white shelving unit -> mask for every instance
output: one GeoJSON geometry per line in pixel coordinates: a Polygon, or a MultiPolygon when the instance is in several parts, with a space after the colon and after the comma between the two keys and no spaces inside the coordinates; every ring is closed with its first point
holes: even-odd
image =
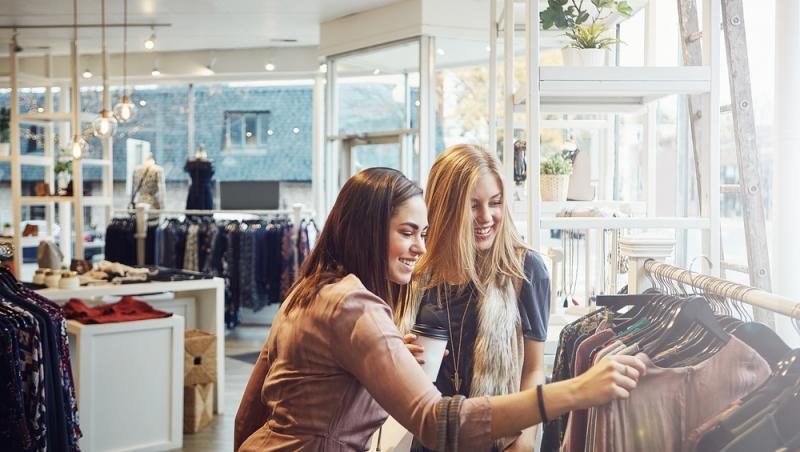
{"type": "MultiPolygon", "coordinates": [[[[719,161],[720,157],[719,136],[719,68],[720,33],[703,33],[703,46],[706,52],[702,66],[654,67],[654,10],[647,1],[633,2],[634,11],[645,15],[645,67],[545,67],[540,65],[540,51],[565,47],[566,41],[553,35],[564,35],[562,31],[540,31],[539,9],[547,6],[538,0],[492,0],[490,8],[490,143],[497,142],[496,127],[503,127],[503,156],[513,156],[514,130],[526,130],[528,180],[521,200],[513,205],[515,221],[526,230],[526,239],[533,248],[540,248],[542,230],[556,229],[601,230],[638,229],[701,230],[703,235],[703,254],[711,259],[711,274],[718,274],[720,257],[719,161]],[[605,199],[596,201],[555,203],[541,202],[539,193],[540,131],[546,128],[579,128],[608,129],[609,120],[542,120],[543,113],[590,114],[638,113],[645,115],[643,140],[646,151],[646,164],[643,172],[644,198],[633,202],[605,199]],[[701,145],[704,153],[701,169],[703,208],[699,217],[656,217],[657,188],[674,190],[674,181],[663,181],[657,186],[656,152],[657,148],[655,102],[668,95],[703,95],[705,109],[710,114],[703,118],[704,141],[701,145]],[[610,208],[630,211],[630,217],[612,218],[556,217],[556,212],[573,209],[610,208]],[[503,78],[503,86],[511,88],[502,93],[503,117],[499,121],[496,104],[499,77],[503,78]],[[525,80],[516,80],[514,69],[519,60],[525,61],[525,80]],[[525,52],[515,52],[515,38],[520,39],[520,32],[524,33],[525,52]],[[498,68],[498,45],[503,45],[502,67],[498,68]]],[[[703,30],[718,31],[721,15],[719,2],[703,0],[703,30]]],[[[504,180],[513,181],[513,158],[504,160],[504,180]]],[[[520,194],[511,183],[507,182],[506,192],[520,194]]]]}
{"type": "MultiPolygon", "coordinates": [[[[44,169],[44,180],[53,192],[57,189],[54,170],[57,151],[55,141],[57,135],[64,146],[70,141],[75,129],[93,120],[96,115],[82,111],[78,115],[78,124],[74,124],[69,93],[70,89],[78,89],[77,74],[74,68],[72,87],[64,83],[57,83],[52,77],[52,59],[50,55],[44,56],[45,77],[20,72],[16,43],[12,42],[9,48],[11,100],[11,154],[0,158],[1,162],[9,162],[11,167],[12,209],[15,253],[14,266],[17,276],[21,277],[23,248],[38,246],[39,240],[54,240],[55,205],[59,206],[60,247],[68,261],[74,255],[83,259],[84,252],[83,229],[84,207],[105,207],[105,219],[111,218],[113,204],[112,143],[110,138],[102,140],[102,157],[98,159],[73,160],[73,196],[22,196],[22,166],[40,167],[44,169]],[[27,206],[45,206],[46,231],[36,237],[21,237],[22,209],[27,206]],[[38,125],[44,129],[44,155],[25,155],[21,153],[20,126],[38,125]],[[102,196],[83,197],[83,167],[92,165],[102,167],[102,196]],[[22,88],[45,88],[45,104],[42,111],[20,112],[20,97],[22,88]],[[54,89],[57,85],[60,91],[59,112],[54,109],[54,89]]],[[[77,48],[73,45],[72,62],[77,67],[77,48]]]]}

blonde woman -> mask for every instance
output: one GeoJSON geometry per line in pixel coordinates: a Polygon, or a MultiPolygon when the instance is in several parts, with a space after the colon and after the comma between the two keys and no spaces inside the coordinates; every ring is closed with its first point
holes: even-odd
{"type": "MultiPolygon", "coordinates": [[[[448,329],[450,336],[449,353],[444,359],[435,385],[443,395],[460,394],[469,397],[491,396],[515,393],[545,383],[543,351],[549,313],[549,275],[541,258],[522,241],[512,222],[497,159],[480,146],[461,144],[446,149],[438,158],[431,169],[426,194],[429,224],[427,251],[416,265],[414,281],[408,288],[396,313],[396,320],[408,343],[416,338],[408,332],[416,322],[448,329]]],[[[493,450],[533,451],[536,431],[534,426],[517,435],[494,442],[493,450]]],[[[417,356],[421,353],[420,347],[409,344],[408,348],[417,356]]]]}

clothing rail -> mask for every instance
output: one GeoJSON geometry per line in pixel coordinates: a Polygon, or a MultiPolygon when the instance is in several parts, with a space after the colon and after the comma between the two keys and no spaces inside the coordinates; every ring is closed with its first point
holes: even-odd
{"type": "MultiPolygon", "coordinates": [[[[115,210],[114,213],[130,213],[135,214],[136,218],[137,265],[145,265],[145,255],[148,217],[151,215],[202,215],[225,214],[240,214],[260,216],[267,215],[289,215],[294,224],[299,225],[305,215],[313,218],[315,213],[307,209],[304,204],[298,203],[293,205],[291,209],[261,210],[202,210],[194,209],[174,210],[166,209],[162,210],[158,209],[150,209],[148,204],[138,204],[135,209],[129,209],[115,210]]],[[[295,252],[295,267],[297,270],[298,264],[298,257],[295,252]]]]}
{"type": "Polygon", "coordinates": [[[644,262],[644,270],[651,276],[673,280],[703,291],[707,293],[737,300],[749,305],[761,308],[800,320],[800,304],[786,297],[770,293],[750,286],[744,285],[707,275],[698,273],[679,267],[649,259],[644,262]]]}

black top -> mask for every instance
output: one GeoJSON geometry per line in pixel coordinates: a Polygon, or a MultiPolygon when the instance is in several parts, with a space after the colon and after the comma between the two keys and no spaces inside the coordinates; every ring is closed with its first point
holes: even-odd
{"type": "MultiPolygon", "coordinates": [[[[473,366],[474,346],[477,338],[478,322],[477,300],[473,298],[468,307],[468,313],[464,312],[470,297],[474,297],[476,292],[471,283],[459,297],[456,287],[451,286],[450,299],[451,339],[448,347],[450,354],[444,359],[435,385],[443,395],[450,396],[456,394],[452,379],[455,371],[455,358],[457,354],[462,318],[464,319],[463,336],[461,340],[462,351],[459,360],[459,375],[462,380],[461,394],[469,395],[471,384],[473,366]]],[[[521,288],[518,302],[523,338],[538,341],[545,341],[547,336],[547,325],[549,318],[550,284],[549,273],[539,255],[532,251],[527,251],[524,262],[524,271],[526,278],[521,288]]],[[[438,306],[436,302],[436,289],[430,289],[423,296],[417,322],[448,329],[448,319],[444,301],[438,306]]]]}

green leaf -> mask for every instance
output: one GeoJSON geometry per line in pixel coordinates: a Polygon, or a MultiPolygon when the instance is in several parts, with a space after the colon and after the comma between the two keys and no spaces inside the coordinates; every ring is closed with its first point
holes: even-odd
{"type": "Polygon", "coordinates": [[[588,20],[589,18],[590,17],[588,12],[584,12],[578,16],[575,20],[575,23],[578,24],[582,24],[588,20]]]}
{"type": "Polygon", "coordinates": [[[569,24],[566,17],[563,15],[559,15],[554,18],[554,22],[557,28],[562,29],[566,28],[570,25],[569,24]]]}
{"type": "Polygon", "coordinates": [[[554,19],[553,14],[551,10],[548,9],[540,12],[540,21],[544,30],[546,30],[552,27],[554,23],[554,19]]]}
{"type": "Polygon", "coordinates": [[[630,17],[633,13],[633,9],[632,8],[628,3],[624,1],[620,1],[617,5],[617,12],[622,15],[626,17],[630,17]]]}

